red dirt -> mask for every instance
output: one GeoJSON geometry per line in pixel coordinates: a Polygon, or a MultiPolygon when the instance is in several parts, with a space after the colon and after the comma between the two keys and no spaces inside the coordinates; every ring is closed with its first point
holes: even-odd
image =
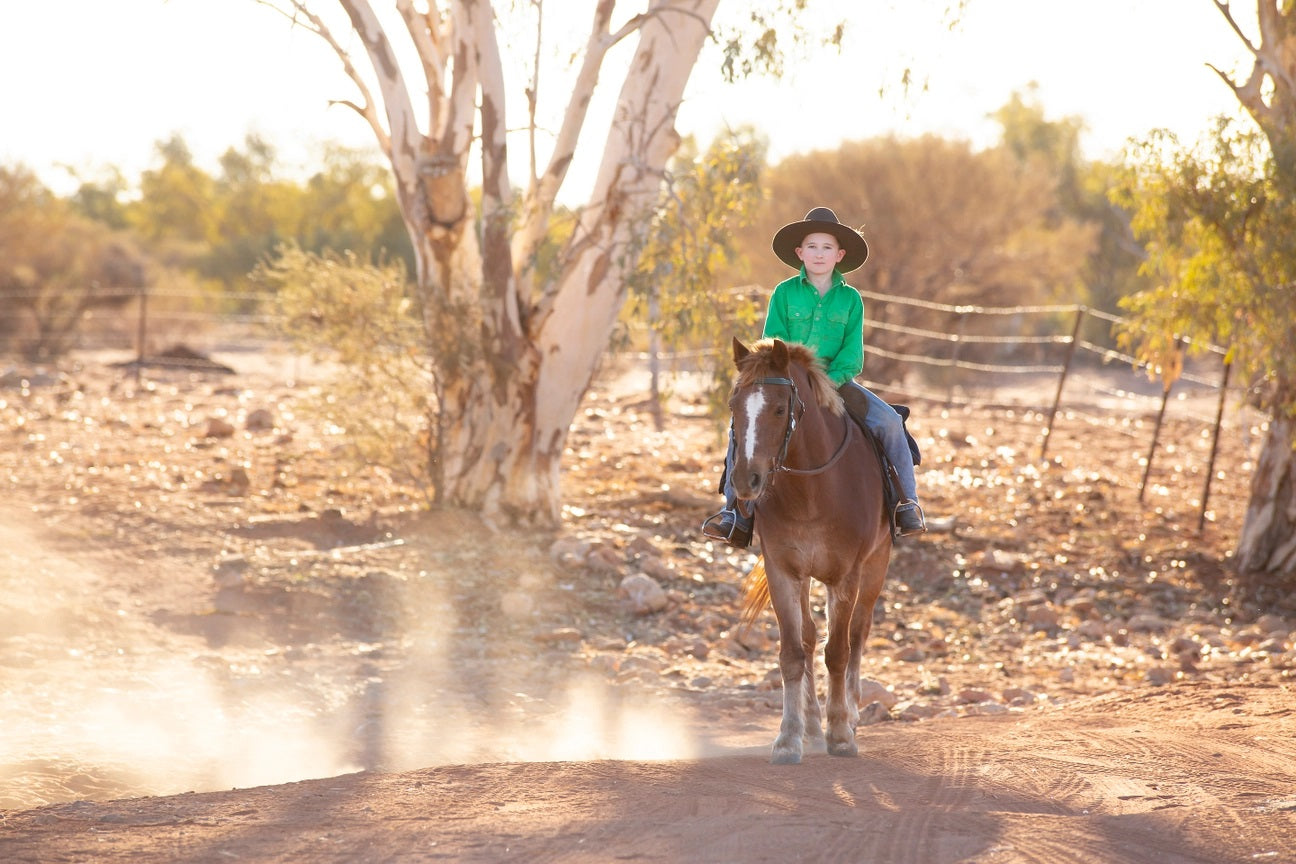
{"type": "Polygon", "coordinates": [[[92,364],[0,394],[0,581],[0,862],[69,862],[704,861],[1159,862],[1296,861],[1296,654],[1290,605],[1254,602],[1231,586],[1228,565],[1256,440],[1235,426],[1224,439],[1206,532],[1194,530],[1208,442],[1195,419],[1170,419],[1145,506],[1136,497],[1151,421],[1063,417],[1046,465],[1033,462],[1041,418],[1027,409],[920,406],[912,426],[927,458],[920,472],[928,514],[948,528],[899,547],[866,657],[866,672],[898,700],[858,731],[861,757],[841,760],[812,751],[801,766],[774,768],[766,760],[778,719],[774,631],[768,615],[751,635],[736,632],[738,582],[752,559],[701,543],[695,526],[714,504],[716,432],[683,386],[673,399],[666,432],[653,431],[633,381],[593,392],[573,434],[562,535],[493,531],[463,514],[419,512],[412,494],[378,471],[344,471],[327,433],[293,414],[302,390],[253,373],[228,379],[155,372],[145,389],[103,366],[92,364]],[[628,574],[648,574],[667,590],[664,609],[637,615],[617,588],[628,574]],[[208,416],[222,413],[237,430],[228,439],[202,437],[208,416]],[[274,429],[246,429],[246,415],[259,406],[274,410],[274,429]]]}

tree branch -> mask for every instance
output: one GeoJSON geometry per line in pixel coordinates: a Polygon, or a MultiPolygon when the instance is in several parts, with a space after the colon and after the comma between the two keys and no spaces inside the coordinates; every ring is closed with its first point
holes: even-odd
{"type": "MultiPolygon", "coordinates": [[[[389,158],[398,177],[414,175],[418,161],[420,136],[402,73],[384,29],[374,13],[368,0],[338,0],[349,17],[353,29],[365,48],[378,81],[385,111],[390,138],[387,150],[389,158]]],[[[294,0],[299,6],[301,0],[294,0]]]]}
{"type": "Polygon", "coordinates": [[[411,0],[397,0],[396,7],[404,22],[408,33],[419,57],[427,86],[429,105],[429,130],[437,129],[445,97],[445,57],[441,47],[444,43],[446,23],[441,17],[435,3],[431,3],[427,12],[421,15],[414,9],[411,0]]]}
{"type": "Polygon", "coordinates": [[[289,19],[293,25],[308,30],[323,39],[332,49],[341,62],[345,73],[353,82],[361,94],[362,105],[348,100],[332,100],[329,104],[340,104],[353,108],[368,124],[373,132],[382,151],[390,157],[390,139],[379,118],[372,94],[346,50],[335,37],[320,17],[311,12],[301,0],[290,0],[291,13],[270,0],[254,0],[259,4],[289,19]]]}

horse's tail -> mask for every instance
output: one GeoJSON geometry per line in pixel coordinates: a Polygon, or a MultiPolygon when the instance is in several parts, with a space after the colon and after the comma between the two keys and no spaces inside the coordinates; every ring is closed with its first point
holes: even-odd
{"type": "Polygon", "coordinates": [[[765,568],[763,556],[758,558],[753,568],[744,578],[742,584],[744,594],[740,616],[740,627],[744,630],[748,629],[770,602],[770,591],[765,568]]]}

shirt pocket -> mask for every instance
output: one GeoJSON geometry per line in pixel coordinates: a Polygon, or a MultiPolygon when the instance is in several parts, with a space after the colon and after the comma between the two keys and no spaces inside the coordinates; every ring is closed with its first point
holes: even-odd
{"type": "Polygon", "coordinates": [[[822,315],[819,327],[819,343],[830,350],[834,356],[840,349],[844,342],[849,321],[849,313],[842,311],[829,311],[822,315]]]}
{"type": "Polygon", "coordinates": [[[806,343],[809,338],[814,318],[812,310],[797,308],[790,308],[786,316],[789,341],[806,343]]]}

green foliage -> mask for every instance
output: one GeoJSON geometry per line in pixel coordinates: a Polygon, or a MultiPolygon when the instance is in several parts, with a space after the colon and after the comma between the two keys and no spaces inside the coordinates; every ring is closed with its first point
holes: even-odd
{"type": "Polygon", "coordinates": [[[423,348],[422,329],[403,264],[367,264],[352,252],[317,254],[286,244],[254,272],[256,284],[275,293],[285,335],[295,347],[315,358],[336,366],[337,373],[306,407],[307,411],[340,430],[345,453],[357,468],[378,467],[431,496],[431,431],[435,426],[431,367],[423,348]]]}
{"type": "Polygon", "coordinates": [[[750,224],[760,200],[760,185],[765,147],[752,130],[741,130],[716,139],[700,158],[690,140],[669,166],[662,204],[654,213],[632,254],[638,263],[628,279],[632,299],[627,313],[646,322],[659,344],[671,351],[722,349],[714,371],[717,384],[712,400],[723,405],[723,398],[715,395],[727,387],[730,371],[727,348],[730,336],[749,334],[754,327],[757,310],[742,291],[718,290],[718,275],[731,265],[735,253],[734,232],[750,224]]]}
{"type": "Polygon", "coordinates": [[[1296,191],[1279,181],[1264,135],[1221,117],[1211,139],[1186,148],[1169,132],[1157,132],[1137,146],[1113,199],[1132,212],[1134,232],[1148,253],[1144,270],[1153,285],[1122,303],[1134,319],[1120,338],[1146,361],[1155,364],[1169,356],[1180,337],[1195,340],[1197,351],[1210,341],[1227,346],[1234,365],[1260,386],[1260,400],[1271,410],[1296,414],[1296,229],[1296,191]]]}
{"type": "Polygon", "coordinates": [[[157,145],[157,153],[162,162],[158,167],[144,172],[139,181],[140,198],[127,211],[127,223],[145,240],[153,243],[192,247],[213,242],[217,237],[217,223],[212,205],[216,192],[214,179],[194,163],[191,152],[181,137],[174,137],[157,145]]]}
{"type": "Polygon", "coordinates": [[[219,158],[220,172],[214,176],[196,164],[183,138],[176,136],[157,144],[157,162],[132,185],[116,170],[85,180],[66,201],[58,200],[23,169],[0,169],[6,197],[0,217],[4,224],[0,280],[16,306],[30,313],[0,320],[0,346],[22,342],[26,351],[51,357],[69,346],[88,309],[123,303],[148,282],[161,281],[170,292],[183,288],[188,297],[164,296],[150,299],[150,310],[257,312],[249,274],[283,242],[316,253],[344,249],[362,262],[400,261],[407,273],[413,270],[410,242],[394,193],[390,171],[365,151],[334,147],[325,149],[322,169],[303,182],[280,179],[274,149],[256,136],[248,136],[241,148],[231,147],[219,158]]]}
{"type": "Polygon", "coordinates": [[[8,314],[0,317],[0,348],[13,343],[31,357],[43,360],[57,356],[71,346],[78,325],[90,309],[117,307],[132,299],[150,282],[150,265],[129,236],[83,216],[67,203],[56,198],[25,169],[0,169],[0,308],[25,311],[27,316],[8,314]]]}
{"type": "Polygon", "coordinates": [[[404,261],[409,274],[414,272],[412,247],[397,203],[390,169],[373,159],[371,152],[338,146],[328,146],[323,153],[323,167],[309,178],[303,187],[298,190],[300,220],[293,236],[303,248],[318,252],[326,250],[353,250],[372,263],[382,259],[404,261]]]}
{"type": "MultiPolygon", "coordinates": [[[[770,239],[781,225],[800,219],[814,206],[830,206],[842,221],[860,228],[871,246],[869,261],[847,277],[853,286],[874,292],[950,304],[1006,306],[1072,301],[1082,292],[1084,270],[1095,243],[1096,227],[1078,222],[1057,207],[1056,177],[1040,161],[1022,162],[1004,148],[975,152],[968,143],[928,136],[916,139],[883,138],[845,143],[835,151],[819,151],[790,157],[767,171],[765,200],[750,228],[736,239],[765,295],[793,272],[769,251],[770,239]]],[[[896,304],[866,303],[865,314],[870,321],[946,333],[959,325],[947,313],[896,304]]],[[[887,333],[884,347],[893,353],[911,353],[931,350],[926,340],[895,329],[887,333]]],[[[871,354],[867,359],[867,375],[883,379],[897,372],[899,362],[871,354]]],[[[969,360],[973,349],[965,348],[964,358],[969,360]]],[[[985,327],[1002,326],[987,320],[985,327]]]]}
{"type": "MultiPolygon", "coordinates": [[[[1065,222],[1093,226],[1097,231],[1096,241],[1072,300],[1112,313],[1118,312],[1120,299],[1148,287],[1139,272],[1144,255],[1132,237],[1129,215],[1110,201],[1109,192],[1116,185],[1120,166],[1084,160],[1078,143],[1085,124],[1080,117],[1066,117],[1056,120],[1047,119],[1035,85],[1029,87],[1026,94],[1016,93],[993,115],[1002,127],[1001,147],[1011,153],[1019,163],[1044,172],[1054,180],[1054,209],[1043,218],[1054,227],[1065,222]]],[[[1091,341],[1114,345],[1108,325],[1091,317],[1089,331],[1083,335],[1091,341]]]]}
{"type": "Polygon", "coordinates": [[[810,0],[767,0],[767,2],[742,4],[743,17],[732,23],[721,22],[716,25],[714,37],[722,49],[721,74],[729,83],[756,75],[782,76],[790,53],[793,60],[803,56],[812,48],[830,46],[840,50],[845,33],[845,21],[833,22],[824,32],[811,32],[803,26],[788,26],[789,20],[803,20],[810,0]]]}

